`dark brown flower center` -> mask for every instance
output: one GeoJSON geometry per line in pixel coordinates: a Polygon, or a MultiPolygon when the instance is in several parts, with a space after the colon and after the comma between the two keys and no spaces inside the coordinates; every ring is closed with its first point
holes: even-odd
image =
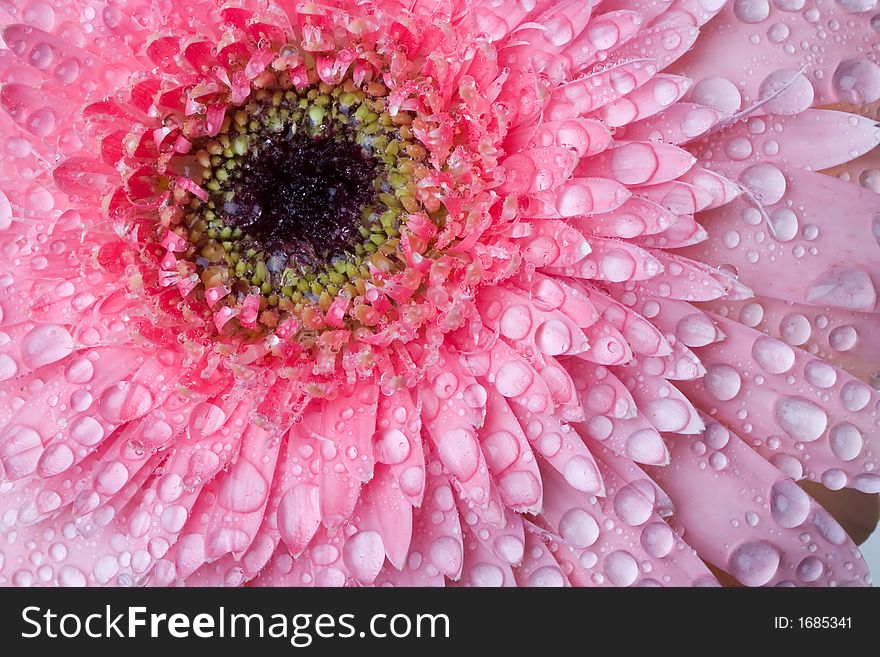
{"type": "Polygon", "coordinates": [[[311,136],[300,132],[267,138],[244,158],[228,187],[234,194],[232,200],[223,204],[221,214],[227,224],[246,231],[258,247],[270,253],[282,251],[302,264],[312,265],[341,255],[362,237],[358,233],[363,209],[376,203],[377,192],[374,183],[380,172],[376,158],[368,156],[343,130],[329,136],[311,136]]]}

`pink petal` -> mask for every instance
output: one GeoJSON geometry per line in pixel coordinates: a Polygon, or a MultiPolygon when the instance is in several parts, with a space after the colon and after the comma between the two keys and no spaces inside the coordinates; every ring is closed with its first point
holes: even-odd
{"type": "Polygon", "coordinates": [[[695,403],[744,435],[752,436],[752,446],[793,478],[809,477],[835,489],[847,486],[870,492],[880,488],[880,476],[873,474],[880,464],[877,449],[872,446],[877,439],[871,418],[880,399],[877,392],[850,375],[838,370],[828,371],[823,363],[806,353],[740,324],[715,316],[715,320],[727,336],[725,341],[699,349],[700,356],[708,371],[707,377],[701,381],[681,384],[695,403]]]}
{"type": "Polygon", "coordinates": [[[673,437],[669,442],[676,468],[651,468],[651,473],[676,502],[675,522],[683,526],[684,536],[706,559],[730,573],[746,586],[767,586],[785,583],[818,586],[849,583],[864,584],[870,579],[864,562],[842,528],[797,485],[748,448],[745,442],[718,423],[709,422],[702,440],[695,443],[692,436],[673,437]]]}

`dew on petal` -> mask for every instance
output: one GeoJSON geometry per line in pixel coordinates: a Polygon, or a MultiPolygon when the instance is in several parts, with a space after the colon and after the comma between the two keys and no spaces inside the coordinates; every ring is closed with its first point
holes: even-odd
{"type": "Polygon", "coordinates": [[[739,545],[731,554],[729,565],[731,574],[745,586],[763,586],[773,579],[780,565],[781,555],[776,547],[765,541],[754,541],[739,545]]]}
{"type": "Polygon", "coordinates": [[[799,440],[810,441],[818,439],[825,431],[828,421],[827,414],[816,404],[802,397],[783,397],[776,405],[776,418],[781,428],[794,438],[799,440]]]}

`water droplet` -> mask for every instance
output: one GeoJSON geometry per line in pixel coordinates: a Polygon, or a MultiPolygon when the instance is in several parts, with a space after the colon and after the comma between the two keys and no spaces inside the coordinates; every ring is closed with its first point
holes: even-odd
{"type": "Polygon", "coordinates": [[[343,560],[352,575],[361,583],[372,583],[378,575],[384,562],[385,556],[384,545],[380,534],[376,531],[368,530],[357,532],[348,538],[343,549],[343,560]]]}
{"type": "Polygon", "coordinates": [[[741,386],[741,379],[739,374],[736,369],[729,365],[723,364],[716,364],[708,366],[703,381],[708,393],[720,401],[728,401],[732,399],[739,393],[741,386]]]}
{"type": "Polygon", "coordinates": [[[85,357],[81,357],[74,360],[65,367],[65,377],[68,382],[75,384],[85,384],[92,380],[94,373],[94,366],[91,360],[85,357]]]}
{"type": "Polygon", "coordinates": [[[675,331],[676,337],[684,344],[689,347],[698,347],[707,345],[715,341],[718,334],[714,323],[705,315],[701,313],[694,313],[684,317],[677,323],[675,331]]]}
{"type": "Polygon", "coordinates": [[[401,463],[406,460],[410,453],[410,445],[405,434],[397,429],[388,429],[379,432],[375,447],[376,451],[376,457],[379,462],[391,465],[395,465],[401,463]]]}
{"type": "Polygon", "coordinates": [[[804,371],[806,380],[813,385],[819,388],[825,389],[833,387],[837,380],[837,374],[835,368],[828,364],[820,360],[814,360],[806,365],[804,371]]]}
{"type": "Polygon", "coordinates": [[[668,452],[661,438],[655,431],[648,429],[644,429],[634,433],[627,438],[625,445],[625,449],[627,456],[636,462],[648,464],[663,464],[667,462],[668,458],[668,452]]]}
{"type": "Polygon", "coordinates": [[[580,548],[585,548],[594,544],[599,537],[600,529],[595,519],[585,509],[574,508],[567,511],[560,519],[558,529],[561,537],[573,546],[580,548]]]}
{"type": "Polygon", "coordinates": [[[846,486],[847,482],[847,477],[846,473],[838,469],[830,469],[823,473],[821,477],[821,481],[824,486],[830,490],[839,490],[846,486]]]}
{"type": "Polygon", "coordinates": [[[683,402],[676,399],[655,399],[647,403],[644,408],[644,412],[651,422],[652,425],[659,431],[666,431],[673,432],[680,431],[686,427],[690,420],[690,412],[687,406],[683,402]]]}
{"type": "Polygon", "coordinates": [[[765,163],[761,163],[752,166],[743,171],[739,178],[740,182],[753,194],[758,201],[767,206],[772,205],[781,200],[785,193],[787,186],[785,176],[776,166],[765,163]]]}
{"type": "Polygon", "coordinates": [[[6,478],[10,480],[17,480],[33,473],[43,452],[43,447],[40,435],[32,428],[21,425],[8,425],[0,433],[0,463],[2,463],[6,478]]]}
{"type": "Polygon", "coordinates": [[[847,534],[832,516],[822,509],[818,509],[813,516],[813,523],[823,538],[834,545],[843,545],[848,539],[847,534]]]}
{"type": "Polygon", "coordinates": [[[861,433],[858,428],[851,424],[846,422],[842,422],[832,427],[829,432],[829,437],[831,449],[834,455],[843,461],[851,461],[858,457],[863,447],[863,438],[861,433]]]}
{"type": "Polygon", "coordinates": [[[142,417],[153,407],[153,396],[149,389],[139,383],[131,381],[123,381],[110,386],[102,393],[97,406],[106,420],[115,423],[124,423],[142,417]]]}
{"type": "Polygon", "coordinates": [[[99,493],[106,496],[114,495],[121,490],[123,486],[127,483],[129,476],[127,468],[120,461],[111,461],[103,464],[100,467],[95,476],[95,490],[99,493]]]}
{"type": "Polygon", "coordinates": [[[533,380],[533,374],[531,369],[527,364],[520,360],[512,360],[502,365],[496,374],[495,385],[499,393],[505,397],[516,397],[523,394],[529,387],[533,380]]]}
{"type": "Polygon", "coordinates": [[[565,578],[559,568],[552,566],[544,566],[537,569],[528,576],[527,583],[528,587],[565,587],[565,578]]]}
{"type": "Polygon", "coordinates": [[[799,227],[798,218],[796,214],[788,208],[777,208],[770,213],[769,217],[772,229],[773,236],[777,241],[784,242],[790,241],[796,237],[799,227]]]}
{"type": "Polygon", "coordinates": [[[553,356],[566,353],[571,348],[571,333],[566,324],[559,320],[552,319],[545,322],[539,326],[536,332],[535,339],[536,344],[541,352],[547,355],[553,356]]]}
{"type": "Polygon", "coordinates": [[[858,338],[855,328],[849,325],[844,325],[833,328],[829,335],[828,340],[830,345],[835,351],[842,352],[851,350],[856,345],[858,338]]]}
{"type": "Polygon", "coordinates": [[[278,509],[278,528],[282,538],[292,555],[297,556],[305,549],[320,524],[319,487],[313,484],[299,483],[290,488],[282,497],[278,509]]]}
{"type": "Polygon", "coordinates": [[[822,574],[824,570],[824,566],[821,560],[813,556],[807,556],[798,565],[796,570],[798,578],[802,581],[809,583],[816,581],[822,574]]]}
{"type": "Polygon", "coordinates": [[[471,585],[477,587],[487,587],[496,588],[504,585],[504,574],[500,567],[494,564],[486,563],[480,563],[470,569],[469,580],[471,585]]]}
{"type": "Polygon", "coordinates": [[[808,442],[818,439],[824,432],[827,426],[827,415],[821,408],[809,400],[799,397],[784,397],[776,403],[776,418],[780,426],[791,436],[796,439],[808,442]]]}
{"type": "Polygon", "coordinates": [[[780,321],[780,335],[785,342],[790,345],[799,346],[803,344],[810,338],[811,332],[811,327],[808,318],[801,314],[796,313],[787,315],[780,321]]]}
{"type": "Polygon", "coordinates": [[[451,536],[441,536],[433,541],[430,546],[428,552],[429,559],[432,565],[443,574],[448,577],[457,577],[462,568],[462,553],[461,544],[451,536]]]}
{"type": "Polygon", "coordinates": [[[690,98],[695,103],[708,106],[726,115],[732,115],[740,109],[742,100],[739,90],[733,82],[723,77],[710,77],[699,81],[695,84],[690,93],[690,98]]]}
{"type": "Polygon", "coordinates": [[[779,550],[771,544],[765,541],[754,541],[745,543],[737,547],[730,556],[730,572],[738,581],[747,586],[763,586],[772,580],[778,569],[781,557],[779,550]]]}
{"type": "Polygon", "coordinates": [[[243,513],[249,513],[259,510],[263,505],[267,497],[269,488],[265,479],[258,469],[246,459],[241,458],[235,463],[230,472],[222,481],[218,495],[218,502],[228,510],[243,513]]]}
{"type": "Polygon", "coordinates": [[[222,427],[226,420],[226,415],[222,409],[215,405],[207,402],[201,402],[195,407],[190,418],[189,426],[196,436],[207,436],[217,431],[222,427]]]}
{"type": "Polygon", "coordinates": [[[567,483],[577,490],[590,493],[598,492],[600,490],[601,482],[599,475],[594,465],[590,460],[583,456],[576,455],[567,460],[563,468],[563,474],[567,483]]]}
{"type": "Polygon", "coordinates": [[[56,443],[49,446],[42,455],[37,466],[37,471],[40,476],[45,477],[51,477],[59,474],[65,471],[73,465],[75,458],[73,451],[66,444],[60,443],[56,443]]]}
{"type": "Polygon", "coordinates": [[[771,514],[775,522],[784,528],[792,528],[801,525],[807,518],[811,506],[809,496],[796,484],[790,480],[786,479],[776,482],[772,487],[770,493],[770,506],[771,514]]]}
{"type": "Polygon", "coordinates": [[[643,524],[650,518],[653,511],[653,504],[631,485],[625,485],[614,495],[613,506],[616,514],[626,523],[631,526],[638,526],[643,524]]]}
{"type": "Polygon", "coordinates": [[[870,276],[866,270],[858,267],[849,267],[844,264],[838,264],[811,282],[808,288],[806,298],[809,302],[815,305],[829,305],[841,308],[856,310],[871,310],[876,302],[876,291],[870,276]]]}
{"type": "Polygon", "coordinates": [[[490,468],[494,472],[501,472],[514,463],[518,457],[520,452],[519,443],[515,436],[508,431],[501,430],[484,437],[481,442],[482,449],[490,468]]]}
{"type": "Polygon", "coordinates": [[[870,389],[865,385],[857,381],[848,381],[841,389],[840,398],[845,409],[852,412],[856,412],[860,411],[868,405],[872,394],[870,389]]]}
{"type": "Polygon", "coordinates": [[[22,360],[26,366],[32,369],[36,369],[44,365],[63,359],[73,351],[74,345],[72,337],[66,328],[60,325],[48,324],[31,329],[21,340],[21,352],[22,360]]]}
{"type": "Polygon", "coordinates": [[[656,154],[652,146],[645,143],[633,142],[612,150],[611,165],[612,176],[625,185],[638,185],[643,184],[650,180],[659,166],[656,154]]]}
{"type": "Polygon", "coordinates": [[[880,66],[866,59],[845,59],[837,65],[831,78],[831,86],[839,99],[860,105],[865,105],[880,99],[880,66]]]}
{"type": "Polygon", "coordinates": [[[512,565],[516,565],[521,562],[524,554],[524,545],[521,539],[512,535],[503,535],[496,538],[493,543],[493,550],[497,556],[512,565]]]}
{"type": "Polygon", "coordinates": [[[759,95],[761,99],[770,98],[763,104],[763,108],[768,114],[785,115],[792,115],[800,113],[811,106],[814,98],[814,90],[808,78],[797,70],[787,69],[778,69],[769,74],[762,82],[759,88],[759,95]]]}
{"type": "Polygon", "coordinates": [[[502,499],[506,505],[515,508],[519,508],[531,506],[539,500],[541,493],[541,483],[532,472],[524,471],[507,471],[500,477],[499,486],[502,499]]]}
{"type": "Polygon", "coordinates": [[[455,428],[444,433],[438,442],[438,448],[439,454],[444,464],[452,474],[462,481],[467,481],[473,476],[478,467],[480,451],[472,432],[463,428],[455,428]]]}
{"type": "Polygon", "coordinates": [[[640,541],[642,546],[648,554],[658,559],[666,556],[671,552],[674,545],[674,535],[672,530],[665,522],[659,521],[655,521],[645,526],[640,535],[640,541]]]}
{"type": "Polygon", "coordinates": [[[608,555],[604,560],[603,567],[605,573],[613,585],[622,587],[631,585],[635,581],[638,576],[638,565],[635,559],[629,553],[622,550],[616,550],[608,555]]]}
{"type": "Polygon", "coordinates": [[[72,438],[82,445],[89,447],[97,445],[104,437],[104,428],[98,421],[89,416],[80,416],[72,422],[69,428],[69,433],[72,438]]]}
{"type": "Polygon", "coordinates": [[[880,493],[880,476],[869,473],[861,473],[853,478],[852,483],[853,487],[864,493],[871,494],[875,494],[880,493]]]}
{"type": "Polygon", "coordinates": [[[63,587],[86,587],[87,579],[84,573],[73,565],[63,565],[58,572],[58,584],[63,587]]]}
{"type": "Polygon", "coordinates": [[[773,374],[781,374],[787,372],[793,367],[795,360],[795,354],[792,348],[784,343],[769,337],[760,337],[754,343],[752,349],[752,355],[757,364],[763,368],[764,370],[773,374]]]}
{"type": "Polygon", "coordinates": [[[188,513],[186,508],[181,505],[172,505],[165,508],[160,517],[160,524],[165,531],[175,534],[182,530],[188,518],[188,513]]]}

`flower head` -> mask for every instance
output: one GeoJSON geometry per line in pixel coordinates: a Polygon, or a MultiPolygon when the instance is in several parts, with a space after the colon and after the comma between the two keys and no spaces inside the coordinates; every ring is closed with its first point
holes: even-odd
{"type": "Polygon", "coordinates": [[[0,73],[0,250],[0,584],[560,585],[714,584],[712,566],[744,584],[868,584],[868,569],[842,527],[795,480],[878,493],[877,381],[878,125],[866,116],[880,96],[873,3],[800,2],[442,1],[137,0],[33,2],[4,8],[0,73]]]}

